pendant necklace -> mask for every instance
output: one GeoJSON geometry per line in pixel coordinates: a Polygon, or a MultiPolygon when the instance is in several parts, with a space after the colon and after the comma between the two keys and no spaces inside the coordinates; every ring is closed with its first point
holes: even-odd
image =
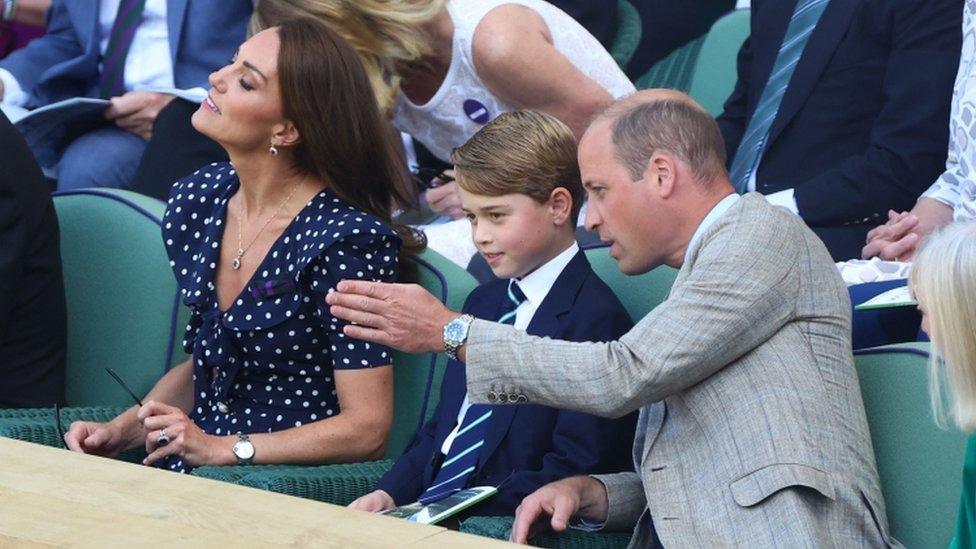
{"type": "Polygon", "coordinates": [[[238,248],[236,252],[236,257],[232,260],[231,265],[234,270],[239,270],[241,266],[241,259],[246,252],[254,243],[263,232],[273,219],[275,219],[283,208],[291,200],[299,185],[296,183],[289,194],[270,217],[264,223],[260,229],[247,246],[243,246],[243,215],[238,215],[238,248]]]}

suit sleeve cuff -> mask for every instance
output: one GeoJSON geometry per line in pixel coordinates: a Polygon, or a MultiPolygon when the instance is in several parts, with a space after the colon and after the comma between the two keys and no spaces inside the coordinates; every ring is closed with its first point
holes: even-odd
{"type": "Polygon", "coordinates": [[[4,89],[4,94],[0,103],[8,104],[20,107],[26,106],[29,98],[28,94],[24,92],[21,86],[15,77],[8,70],[0,68],[0,82],[2,82],[4,89]]]}
{"type": "Polygon", "coordinates": [[[796,202],[794,189],[790,188],[782,191],[775,192],[765,196],[768,202],[773,205],[783,207],[790,211],[795,215],[799,215],[798,207],[796,202]]]}
{"type": "MultiPolygon", "coordinates": [[[[632,530],[647,506],[643,486],[638,475],[632,471],[620,473],[599,475],[591,475],[591,477],[601,482],[606,489],[608,500],[608,511],[607,518],[600,527],[605,530],[618,531],[628,531],[632,530]]],[[[591,528],[595,523],[591,521],[587,523],[591,528]]]]}

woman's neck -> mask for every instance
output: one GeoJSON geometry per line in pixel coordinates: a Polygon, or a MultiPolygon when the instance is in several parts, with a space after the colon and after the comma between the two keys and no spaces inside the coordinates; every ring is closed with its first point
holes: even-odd
{"type": "Polygon", "coordinates": [[[302,205],[306,202],[310,195],[314,195],[326,187],[325,183],[291,168],[293,161],[288,152],[282,151],[276,157],[266,153],[253,155],[231,155],[231,160],[240,182],[239,195],[242,217],[249,218],[264,215],[280,206],[282,201],[291,195],[302,198],[302,205]]]}

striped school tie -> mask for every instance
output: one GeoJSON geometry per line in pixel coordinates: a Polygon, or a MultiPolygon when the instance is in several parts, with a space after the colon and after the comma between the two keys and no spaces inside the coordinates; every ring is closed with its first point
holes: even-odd
{"type": "Polygon", "coordinates": [[[146,0],[121,0],[109,38],[108,44],[102,60],[102,69],[99,87],[101,97],[106,98],[122,95],[125,91],[124,84],[124,73],[126,58],[133,40],[135,33],[141,22],[146,0]]]}
{"type": "MultiPolygon", "coordinates": [[[[488,405],[471,405],[466,412],[459,429],[443,462],[431,486],[426,489],[419,499],[419,502],[426,505],[444,498],[464,488],[477,466],[480,450],[483,445],[490,423],[493,408],[488,405]]],[[[513,278],[510,282],[503,314],[498,319],[499,323],[514,324],[516,308],[527,299],[513,278]]]]}
{"type": "Polygon", "coordinates": [[[768,79],[755,110],[747,126],[733,161],[730,171],[730,178],[740,195],[747,192],[750,179],[758,167],[768,135],[798,61],[829,0],[799,0],[796,7],[768,79]]]}

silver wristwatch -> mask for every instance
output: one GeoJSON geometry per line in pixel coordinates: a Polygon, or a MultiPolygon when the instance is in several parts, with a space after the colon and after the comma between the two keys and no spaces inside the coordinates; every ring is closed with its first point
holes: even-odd
{"type": "Polygon", "coordinates": [[[467,340],[469,328],[474,319],[473,315],[467,314],[462,314],[461,316],[445,325],[443,330],[444,346],[445,353],[453,360],[457,360],[457,351],[467,340]]]}
{"type": "Polygon", "coordinates": [[[249,436],[245,434],[238,434],[238,440],[233,447],[233,452],[237,459],[237,465],[250,465],[253,461],[255,453],[255,449],[249,438],[249,436]]]}

